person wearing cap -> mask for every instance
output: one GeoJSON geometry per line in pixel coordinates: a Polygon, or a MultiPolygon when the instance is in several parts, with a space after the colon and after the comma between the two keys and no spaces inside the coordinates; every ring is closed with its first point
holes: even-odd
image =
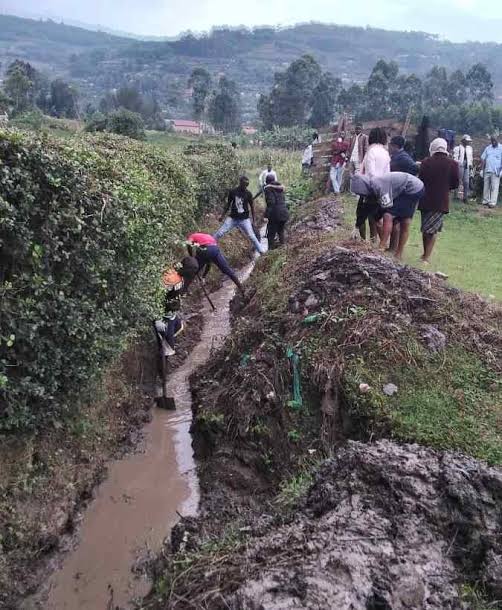
{"type": "Polygon", "coordinates": [[[164,310],[164,314],[161,320],[155,320],[153,324],[164,355],[168,357],[175,355],[175,340],[179,333],[183,331],[184,326],[181,314],[181,298],[186,292],[190,284],[196,276],[199,269],[199,265],[195,257],[187,256],[174,268],[169,269],[164,272],[162,278],[163,285],[165,289],[164,310]]]}
{"type": "Polygon", "coordinates": [[[448,156],[446,139],[437,138],[430,143],[430,156],[421,163],[419,177],[424,184],[425,190],[424,197],[420,200],[419,207],[422,216],[421,229],[423,240],[423,254],[421,258],[423,262],[428,264],[437,238],[437,234],[442,231],[444,215],[449,213],[449,192],[459,187],[459,177],[458,164],[448,156]]]}
{"type": "Polygon", "coordinates": [[[467,134],[462,136],[461,144],[455,147],[453,151],[453,160],[458,163],[459,179],[460,182],[463,186],[463,201],[467,203],[470,192],[470,180],[473,169],[473,157],[472,138],[467,134]]]}
{"type": "Polygon", "coordinates": [[[232,280],[241,293],[245,293],[243,287],[235,272],[231,267],[219,247],[215,238],[209,234],[203,233],[193,233],[187,237],[186,245],[189,255],[195,257],[198,264],[198,268],[204,279],[209,272],[212,264],[216,265],[221,272],[232,280]]]}
{"type": "Polygon", "coordinates": [[[383,224],[381,236],[381,247],[386,248],[392,231],[394,223],[398,224],[400,229],[395,253],[397,258],[401,260],[409,235],[409,229],[418,202],[424,192],[424,185],[422,181],[409,173],[401,172],[390,172],[380,176],[370,177],[360,174],[354,176],[351,182],[351,189],[353,193],[364,197],[374,197],[380,206],[383,217],[383,224]]]}
{"type": "Polygon", "coordinates": [[[490,145],[486,147],[481,156],[484,183],[483,196],[483,205],[493,208],[497,205],[497,202],[499,193],[500,179],[502,172],[502,145],[499,144],[497,136],[492,135],[490,145]]]}
{"type": "Polygon", "coordinates": [[[227,233],[237,228],[251,241],[256,251],[260,254],[264,254],[266,251],[256,236],[253,227],[255,220],[254,203],[252,193],[248,190],[249,180],[246,176],[241,176],[239,182],[239,186],[229,192],[226,206],[220,219],[223,223],[214,235],[215,240],[219,240],[227,233]],[[230,215],[226,218],[228,211],[230,215]]]}

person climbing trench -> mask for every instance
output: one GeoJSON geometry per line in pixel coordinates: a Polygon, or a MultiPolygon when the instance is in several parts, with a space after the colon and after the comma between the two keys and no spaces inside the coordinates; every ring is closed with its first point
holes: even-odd
{"type": "Polygon", "coordinates": [[[270,251],[277,248],[276,237],[278,237],[280,246],[285,245],[285,227],[289,217],[288,210],[286,204],[284,192],[285,192],[284,186],[279,183],[274,177],[269,175],[266,179],[266,183],[264,191],[267,206],[264,217],[268,219],[267,232],[268,247],[270,251]]]}
{"type": "Polygon", "coordinates": [[[253,227],[255,220],[254,202],[252,193],[248,190],[249,180],[246,176],[241,176],[238,187],[229,192],[227,203],[220,220],[223,223],[213,236],[217,241],[222,238],[225,234],[236,228],[240,230],[251,242],[256,250],[259,254],[263,254],[267,251],[261,244],[255,233],[253,227]]]}

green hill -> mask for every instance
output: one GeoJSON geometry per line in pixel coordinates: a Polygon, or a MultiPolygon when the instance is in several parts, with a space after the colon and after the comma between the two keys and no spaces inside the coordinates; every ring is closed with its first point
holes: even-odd
{"type": "Polygon", "coordinates": [[[209,34],[198,37],[188,34],[175,41],[141,41],[48,21],[40,21],[0,15],[0,60],[3,68],[16,57],[27,60],[52,75],[62,76],[75,82],[86,101],[96,101],[109,89],[134,81],[146,92],[156,92],[163,107],[172,115],[180,117],[189,115],[189,101],[186,89],[187,78],[194,67],[203,65],[215,76],[223,72],[238,82],[241,88],[246,119],[254,116],[257,95],[271,85],[274,73],[302,54],[310,53],[325,67],[345,82],[364,81],[378,58],[395,59],[403,70],[423,74],[437,63],[451,69],[462,68],[480,61],[486,64],[494,76],[497,95],[502,97],[502,64],[499,60],[502,46],[495,43],[452,43],[422,32],[396,32],[377,29],[308,23],[286,28],[259,27],[251,30],[245,29],[216,28],[209,34]]]}

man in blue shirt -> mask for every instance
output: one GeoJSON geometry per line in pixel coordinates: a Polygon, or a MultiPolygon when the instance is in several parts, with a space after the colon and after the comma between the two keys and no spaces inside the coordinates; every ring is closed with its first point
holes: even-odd
{"type": "Polygon", "coordinates": [[[486,147],[481,156],[484,180],[483,205],[493,208],[496,206],[498,198],[501,173],[502,173],[502,145],[500,145],[496,136],[492,136],[490,145],[486,147]]]}
{"type": "Polygon", "coordinates": [[[409,154],[404,150],[405,140],[403,136],[394,136],[391,140],[389,146],[389,151],[391,158],[390,167],[392,172],[404,172],[416,176],[418,173],[418,166],[409,154]]]}

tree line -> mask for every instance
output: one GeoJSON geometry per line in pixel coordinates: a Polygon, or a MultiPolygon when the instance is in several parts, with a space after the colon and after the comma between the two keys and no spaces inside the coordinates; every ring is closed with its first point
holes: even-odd
{"type": "Polygon", "coordinates": [[[260,96],[258,103],[258,113],[263,128],[269,130],[275,127],[292,127],[298,125],[309,125],[317,128],[330,124],[336,115],[346,112],[359,120],[370,120],[388,118],[404,119],[410,110],[415,120],[426,112],[434,123],[460,130],[487,131],[502,126],[502,111],[494,105],[493,83],[491,74],[483,64],[477,63],[465,72],[458,70],[449,73],[444,67],[434,66],[422,79],[414,74],[401,74],[397,62],[380,60],[374,66],[366,83],[343,87],[342,81],[328,72],[324,72],[312,56],[306,55],[291,63],[286,70],[275,74],[274,83],[269,93],[260,96]]]}

